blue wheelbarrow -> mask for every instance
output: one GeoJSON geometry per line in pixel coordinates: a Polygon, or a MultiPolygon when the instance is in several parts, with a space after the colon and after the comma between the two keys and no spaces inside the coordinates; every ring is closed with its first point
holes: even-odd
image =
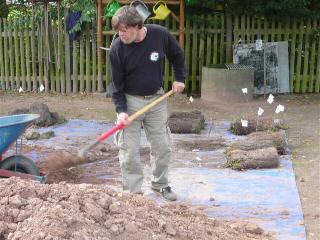
{"type": "Polygon", "coordinates": [[[19,141],[18,141],[21,136],[25,131],[32,123],[35,120],[40,116],[36,114],[21,114],[19,115],[15,115],[0,117],[0,177],[10,177],[14,176],[26,179],[30,179],[38,181],[44,183],[47,177],[44,174],[40,173],[38,168],[34,162],[30,159],[20,154],[22,147],[22,139],[19,147],[19,141]],[[16,154],[3,159],[2,160],[2,156],[9,148],[16,141],[16,154]]]}

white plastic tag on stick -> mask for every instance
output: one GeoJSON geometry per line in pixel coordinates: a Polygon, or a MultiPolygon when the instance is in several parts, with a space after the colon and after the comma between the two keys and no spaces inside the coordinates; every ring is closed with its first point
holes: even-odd
{"type": "Polygon", "coordinates": [[[264,108],[263,110],[260,106],[257,113],[258,113],[258,116],[261,116],[264,112],[264,108]]]}
{"type": "Polygon", "coordinates": [[[274,96],[271,94],[270,94],[267,100],[268,103],[270,104],[274,102],[274,96]]]}
{"type": "Polygon", "coordinates": [[[279,104],[276,109],[275,112],[277,114],[284,111],[284,106],[280,104],[279,104]]]}
{"type": "Polygon", "coordinates": [[[249,92],[248,91],[247,88],[242,88],[242,92],[245,93],[249,92]]]}
{"type": "Polygon", "coordinates": [[[242,128],[243,127],[248,127],[248,121],[246,120],[241,119],[242,128]]]}
{"type": "Polygon", "coordinates": [[[40,90],[41,93],[45,88],[41,83],[40,90]]]}
{"type": "Polygon", "coordinates": [[[192,96],[189,98],[190,103],[191,101],[191,104],[194,100],[192,96]]]}
{"type": "Polygon", "coordinates": [[[19,88],[19,93],[24,92],[24,89],[23,91],[22,87],[19,88]]]}

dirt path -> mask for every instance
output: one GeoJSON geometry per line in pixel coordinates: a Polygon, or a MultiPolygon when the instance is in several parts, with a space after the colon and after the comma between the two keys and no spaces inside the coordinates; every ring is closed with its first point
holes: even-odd
{"type": "MultiPolygon", "coordinates": [[[[200,99],[195,99],[194,103],[190,103],[185,95],[170,98],[170,111],[182,111],[201,110],[205,115],[207,120],[231,120],[241,117],[241,118],[256,117],[256,111],[260,106],[265,110],[265,114],[270,117],[275,117],[273,114],[276,104],[280,103],[285,106],[285,112],[277,116],[284,120],[289,127],[288,132],[289,142],[292,146],[294,166],[304,214],[307,231],[308,239],[313,240],[320,239],[320,190],[319,186],[320,182],[319,166],[320,160],[320,95],[307,95],[301,96],[291,95],[276,97],[276,103],[269,105],[263,98],[246,103],[220,103],[214,102],[212,103],[204,102],[200,99]]],[[[67,118],[98,119],[109,120],[114,120],[114,107],[110,99],[105,98],[103,94],[64,96],[59,95],[11,94],[5,94],[0,92],[0,115],[5,115],[9,112],[17,108],[29,107],[33,102],[42,102],[48,105],[51,111],[55,111],[63,115],[67,118]]]]}

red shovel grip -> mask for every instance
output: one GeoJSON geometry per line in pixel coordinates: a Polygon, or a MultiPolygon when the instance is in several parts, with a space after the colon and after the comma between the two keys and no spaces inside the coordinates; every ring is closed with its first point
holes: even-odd
{"type": "Polygon", "coordinates": [[[102,142],[109,137],[119,130],[123,129],[125,126],[126,125],[122,122],[118,124],[107,132],[102,135],[98,138],[99,142],[102,142]]]}

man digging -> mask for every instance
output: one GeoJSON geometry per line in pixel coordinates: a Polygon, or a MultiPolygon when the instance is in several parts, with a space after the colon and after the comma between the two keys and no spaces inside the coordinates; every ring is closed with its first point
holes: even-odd
{"type": "Polygon", "coordinates": [[[168,114],[167,111],[167,102],[163,101],[146,113],[141,116],[133,122],[128,117],[149,103],[164,95],[164,91],[162,87],[164,78],[164,61],[166,56],[172,64],[176,81],[173,82],[172,88],[175,93],[181,93],[184,89],[185,85],[184,83],[187,71],[184,54],[182,49],[174,37],[162,26],[151,24],[144,25],[142,18],[133,6],[122,6],[112,18],[112,25],[119,35],[112,43],[110,51],[110,58],[112,78],[111,92],[113,101],[116,107],[117,117],[118,123],[124,123],[127,127],[120,131],[115,135],[115,140],[116,144],[119,148],[119,157],[123,180],[123,189],[132,193],[142,194],[143,170],[140,161],[139,146],[140,148],[141,127],[144,128],[147,138],[151,145],[151,156],[152,172],[153,176],[151,184],[151,188],[155,191],[161,193],[164,198],[168,200],[175,201],[177,197],[168,184],[168,166],[171,155],[171,141],[170,130],[167,123],[168,114]]]}

